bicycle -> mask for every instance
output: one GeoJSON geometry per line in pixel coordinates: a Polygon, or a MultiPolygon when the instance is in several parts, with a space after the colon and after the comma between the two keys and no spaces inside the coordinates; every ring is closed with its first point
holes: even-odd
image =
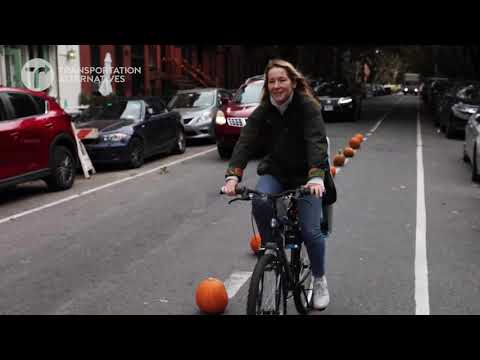
{"type": "MultiPolygon", "coordinates": [[[[252,189],[237,186],[236,193],[241,196],[229,201],[229,204],[239,200],[250,201],[256,196],[261,196],[273,202],[273,216],[271,220],[272,242],[262,244],[258,252],[258,260],[256,264],[250,281],[247,304],[247,315],[287,315],[287,299],[293,296],[296,309],[300,314],[306,314],[310,309],[310,302],[313,286],[311,266],[305,247],[301,238],[297,205],[298,201],[309,201],[301,197],[310,194],[309,189],[302,187],[284,191],[277,194],[262,193],[252,189]],[[268,280],[270,274],[272,279],[268,280]]],[[[328,207],[324,205],[324,219],[321,226],[323,234],[328,234],[329,224],[328,207]]]]}

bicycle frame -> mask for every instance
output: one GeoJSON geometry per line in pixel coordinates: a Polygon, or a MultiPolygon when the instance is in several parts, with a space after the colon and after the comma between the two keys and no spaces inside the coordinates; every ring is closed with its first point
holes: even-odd
{"type": "MultiPolygon", "coordinates": [[[[283,220],[279,219],[277,205],[277,201],[274,199],[270,199],[273,204],[273,215],[270,223],[272,238],[276,242],[270,242],[265,244],[265,247],[259,249],[259,256],[261,256],[268,250],[272,250],[276,253],[277,257],[280,261],[280,264],[284,271],[286,278],[289,290],[294,290],[295,287],[299,286],[305,279],[300,279],[296,281],[292,266],[292,262],[288,260],[285,246],[286,238],[287,226],[293,228],[289,231],[294,231],[297,241],[293,244],[298,248],[291,248],[292,256],[296,251],[300,252],[301,243],[298,239],[299,235],[299,230],[297,225],[292,223],[286,223],[292,220],[288,217],[283,220]]],[[[297,199],[292,201],[299,201],[297,199]]],[[[299,264],[293,264],[296,266],[299,264]]]]}
{"type": "MultiPolygon", "coordinates": [[[[299,232],[298,225],[293,223],[291,218],[288,215],[288,208],[286,217],[281,219],[279,217],[277,204],[277,200],[296,194],[293,200],[290,197],[290,201],[299,201],[299,195],[309,195],[311,191],[303,187],[292,190],[287,190],[279,194],[269,194],[263,193],[250,189],[237,186],[236,193],[242,196],[229,201],[229,204],[238,200],[244,200],[249,201],[253,199],[253,195],[267,197],[267,199],[273,203],[273,215],[270,222],[270,225],[273,242],[266,243],[258,252],[259,256],[264,255],[267,250],[271,250],[275,252],[282,268],[286,276],[287,285],[289,290],[293,290],[301,285],[305,279],[307,275],[303,278],[296,281],[292,266],[292,262],[288,260],[285,249],[284,242],[287,230],[285,228],[286,226],[291,227],[296,237],[295,245],[299,247],[292,249],[292,255],[299,256],[301,248],[301,241],[299,241],[299,232]]],[[[293,264],[296,266],[299,264],[293,264]]]]}

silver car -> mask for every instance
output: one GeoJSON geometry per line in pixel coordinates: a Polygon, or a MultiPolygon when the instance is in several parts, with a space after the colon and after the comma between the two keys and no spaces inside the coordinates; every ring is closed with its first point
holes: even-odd
{"type": "Polygon", "coordinates": [[[170,101],[168,105],[169,110],[174,110],[180,113],[185,130],[185,135],[187,139],[206,139],[215,140],[215,136],[214,132],[217,113],[223,105],[227,103],[231,99],[231,95],[227,90],[219,88],[195,88],[197,89],[179,90],[170,101]]]}
{"type": "Polygon", "coordinates": [[[470,117],[465,127],[465,139],[463,153],[464,151],[464,160],[472,164],[472,181],[476,182],[480,182],[480,111],[470,117]]]}

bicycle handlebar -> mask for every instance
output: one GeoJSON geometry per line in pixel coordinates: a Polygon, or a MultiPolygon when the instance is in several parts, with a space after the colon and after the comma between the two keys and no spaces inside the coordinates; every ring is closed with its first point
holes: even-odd
{"type": "MultiPolygon", "coordinates": [[[[242,195],[242,199],[249,199],[249,195],[252,194],[260,196],[265,196],[270,199],[275,199],[283,197],[288,195],[293,194],[297,196],[301,196],[310,195],[311,193],[309,189],[303,186],[295,189],[290,189],[277,194],[260,192],[256,190],[241,186],[237,185],[234,192],[238,195],[242,195]]],[[[226,194],[223,192],[223,188],[220,189],[220,194],[226,194]]]]}

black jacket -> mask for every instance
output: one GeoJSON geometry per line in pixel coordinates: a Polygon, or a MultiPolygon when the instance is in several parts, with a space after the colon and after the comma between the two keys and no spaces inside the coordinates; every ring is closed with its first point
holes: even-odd
{"type": "MultiPolygon", "coordinates": [[[[328,147],[324,122],[322,117],[320,105],[312,99],[302,94],[295,92],[289,105],[283,115],[271,103],[259,105],[247,120],[246,126],[242,129],[240,137],[234,149],[227,171],[226,176],[236,175],[242,180],[243,170],[252,156],[261,144],[266,146],[267,154],[259,163],[257,171],[258,175],[264,175],[269,174],[274,176],[286,187],[297,187],[305,184],[310,179],[314,177],[320,177],[324,180],[326,174],[330,175],[328,157],[328,147]]],[[[328,193],[328,188],[330,181],[326,181],[325,186],[328,193]]]]}

